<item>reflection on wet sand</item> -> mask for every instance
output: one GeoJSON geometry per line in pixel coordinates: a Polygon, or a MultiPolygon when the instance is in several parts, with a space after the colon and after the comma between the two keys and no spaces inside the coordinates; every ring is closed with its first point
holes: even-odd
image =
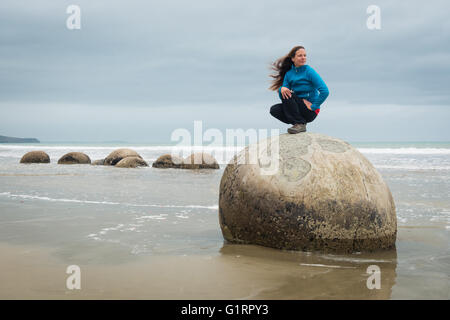
{"type": "Polygon", "coordinates": [[[19,246],[0,244],[0,253],[3,261],[0,267],[0,299],[389,299],[396,277],[397,256],[396,251],[354,255],[325,255],[313,253],[284,251],[249,245],[224,245],[216,255],[147,256],[134,259],[125,259],[120,263],[108,263],[109,257],[105,256],[103,263],[101,257],[102,248],[97,247],[99,259],[93,263],[77,263],[76,257],[58,255],[56,250],[43,247],[19,246]],[[75,263],[81,267],[81,290],[67,290],[66,285],[66,267],[75,263]],[[381,288],[370,290],[365,286],[369,276],[366,272],[368,265],[378,265],[381,270],[381,288]]]}
{"type": "Polygon", "coordinates": [[[390,299],[396,277],[397,257],[397,250],[384,251],[372,253],[345,255],[335,255],[315,253],[288,251],[280,251],[262,247],[225,244],[221,250],[222,256],[227,258],[238,257],[246,268],[253,268],[253,272],[269,279],[273,286],[262,290],[247,298],[255,299],[390,299]],[[370,274],[367,273],[367,268],[371,265],[377,265],[381,272],[381,288],[369,290],[366,284],[370,274]]]}

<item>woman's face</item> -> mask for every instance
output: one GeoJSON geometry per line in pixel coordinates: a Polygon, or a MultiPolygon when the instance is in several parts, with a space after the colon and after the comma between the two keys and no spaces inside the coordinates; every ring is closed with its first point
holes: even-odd
{"type": "Polygon", "coordinates": [[[296,67],[298,67],[306,64],[306,53],[305,49],[301,48],[296,51],[294,58],[291,58],[292,61],[296,67]]]}

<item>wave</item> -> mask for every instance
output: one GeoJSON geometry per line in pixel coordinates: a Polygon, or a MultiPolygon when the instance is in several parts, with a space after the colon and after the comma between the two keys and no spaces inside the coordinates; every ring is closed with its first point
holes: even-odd
{"type": "Polygon", "coordinates": [[[72,199],[58,198],[54,198],[32,195],[16,194],[12,194],[9,192],[1,192],[0,194],[1,196],[14,197],[25,199],[42,200],[46,201],[59,202],[67,202],[87,204],[115,205],[120,205],[138,207],[147,207],[170,208],[186,208],[201,209],[218,210],[218,205],[205,206],[201,205],[173,205],[151,204],[142,204],[126,203],[116,202],[102,201],[84,200],[72,199]]]}
{"type": "Polygon", "coordinates": [[[218,150],[230,150],[241,149],[246,146],[181,146],[183,145],[177,146],[48,146],[44,145],[34,146],[8,145],[0,145],[0,150],[4,149],[5,150],[13,149],[16,150],[57,150],[68,150],[66,149],[75,150],[114,150],[122,148],[132,149],[138,151],[150,151],[183,150],[193,150],[197,151],[204,150],[211,150],[209,151],[218,150]]]}
{"type": "MultiPolygon", "coordinates": [[[[121,148],[128,148],[142,152],[157,152],[166,151],[168,152],[176,150],[199,151],[211,152],[214,151],[218,152],[229,151],[241,151],[245,146],[226,146],[220,145],[190,146],[177,145],[171,146],[167,145],[151,146],[128,145],[126,146],[104,146],[62,145],[58,146],[46,145],[35,145],[31,146],[23,145],[11,145],[0,145],[0,150],[3,154],[6,151],[18,151],[22,152],[34,150],[64,151],[70,150],[73,151],[93,150],[102,151],[112,151],[121,148]]],[[[360,147],[356,147],[361,153],[374,154],[450,154],[450,148],[426,148],[410,147],[384,148],[380,147],[376,148],[360,147]]]]}
{"type": "Polygon", "coordinates": [[[450,166],[436,166],[424,164],[420,166],[414,165],[382,165],[374,164],[375,168],[380,169],[387,169],[408,170],[450,170],[450,166]]]}
{"type": "Polygon", "coordinates": [[[60,158],[64,154],[71,152],[84,152],[92,159],[100,159],[104,158],[113,151],[120,148],[125,148],[132,149],[139,153],[143,158],[149,161],[153,161],[163,154],[174,154],[178,156],[184,157],[188,156],[192,153],[199,152],[203,152],[211,154],[216,158],[228,161],[237,153],[241,151],[246,146],[20,146],[0,145],[0,158],[10,158],[19,159],[27,152],[39,150],[45,151],[49,155],[51,160],[53,161],[60,158]]]}
{"type": "Polygon", "coordinates": [[[407,155],[414,154],[420,154],[429,155],[427,154],[443,155],[450,154],[450,148],[357,148],[361,153],[368,154],[403,154],[407,155]]]}

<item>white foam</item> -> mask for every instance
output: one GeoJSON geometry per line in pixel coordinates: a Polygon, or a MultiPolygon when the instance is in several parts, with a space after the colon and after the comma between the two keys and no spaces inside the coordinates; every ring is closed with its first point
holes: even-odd
{"type": "Polygon", "coordinates": [[[388,169],[407,170],[450,170],[450,166],[436,166],[425,164],[424,164],[419,166],[417,165],[376,165],[374,166],[378,169],[388,169]]]}
{"type": "Polygon", "coordinates": [[[100,237],[99,238],[97,234],[90,234],[86,237],[93,239],[94,240],[101,240],[100,237]]]}
{"type": "Polygon", "coordinates": [[[341,261],[357,263],[389,263],[392,262],[388,260],[376,259],[369,259],[357,258],[341,257],[329,255],[323,256],[323,258],[335,261],[341,261]]]}
{"type": "Polygon", "coordinates": [[[26,199],[30,199],[43,200],[55,202],[69,202],[82,203],[99,204],[118,205],[122,203],[112,202],[102,201],[98,201],[80,200],[72,199],[58,198],[58,199],[40,196],[30,195],[16,194],[12,194],[9,192],[2,192],[0,195],[5,195],[11,197],[16,197],[26,199]]]}
{"type": "Polygon", "coordinates": [[[225,150],[230,150],[230,151],[243,148],[246,146],[208,146],[210,145],[202,146],[181,146],[183,145],[177,146],[178,145],[172,146],[113,146],[73,146],[67,145],[53,146],[49,146],[44,144],[33,146],[15,145],[0,145],[0,151],[5,150],[11,149],[18,150],[24,150],[28,149],[33,150],[40,150],[44,149],[49,150],[65,150],[69,149],[74,150],[109,150],[113,151],[117,149],[123,148],[132,149],[138,151],[160,151],[183,150],[204,151],[225,150]]]}
{"type": "Polygon", "coordinates": [[[147,207],[170,208],[186,208],[203,209],[218,210],[218,205],[207,206],[197,205],[171,205],[149,204],[140,204],[126,203],[103,201],[81,200],[74,199],[56,198],[52,198],[41,196],[32,195],[16,194],[12,194],[9,192],[1,192],[0,195],[11,197],[16,197],[24,199],[41,200],[56,202],[68,202],[88,204],[114,205],[121,205],[139,207],[147,207]]]}
{"type": "Polygon", "coordinates": [[[300,265],[307,266],[319,267],[332,268],[357,268],[355,267],[340,266],[332,265],[315,264],[310,264],[300,263],[300,265]]]}
{"type": "Polygon", "coordinates": [[[442,154],[450,154],[450,148],[358,148],[358,149],[361,153],[368,154],[442,154]]]}
{"type": "Polygon", "coordinates": [[[398,221],[402,223],[406,223],[407,222],[407,218],[405,218],[397,217],[398,221]]]}
{"type": "MultiPolygon", "coordinates": [[[[131,145],[127,146],[103,146],[63,145],[56,146],[43,144],[30,146],[22,145],[0,145],[0,152],[4,153],[8,151],[18,151],[23,152],[35,150],[45,150],[53,152],[61,151],[62,152],[69,150],[76,151],[97,151],[110,152],[120,148],[127,148],[142,152],[173,152],[177,151],[208,152],[217,151],[215,152],[234,151],[239,151],[246,147],[244,146],[203,145],[191,146],[190,145],[184,146],[180,145],[170,146],[135,146],[131,145]]],[[[387,148],[370,148],[363,147],[357,148],[361,153],[380,154],[450,154],[450,148],[425,148],[409,147],[387,148]]]]}
{"type": "Polygon", "coordinates": [[[147,219],[162,220],[166,220],[167,214],[160,214],[158,215],[154,215],[142,216],[135,219],[137,219],[141,220],[142,219],[147,219]]]}

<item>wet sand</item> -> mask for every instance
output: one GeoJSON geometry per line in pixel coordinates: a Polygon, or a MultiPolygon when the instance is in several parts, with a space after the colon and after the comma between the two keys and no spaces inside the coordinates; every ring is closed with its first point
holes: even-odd
{"type": "Polygon", "coordinates": [[[384,299],[389,298],[395,275],[395,262],[384,254],[381,261],[370,256],[370,261],[359,263],[324,259],[306,254],[284,252],[252,246],[225,245],[219,255],[189,256],[161,256],[140,258],[136,261],[113,265],[101,264],[81,264],[81,290],[67,290],[65,281],[69,275],[65,273],[68,264],[53,255],[50,249],[43,248],[5,245],[3,243],[0,247],[2,258],[0,281],[2,285],[0,292],[0,299],[324,299],[343,298],[384,299]],[[382,290],[368,290],[366,286],[366,267],[376,262],[385,273],[382,283],[382,290]]]}
{"type": "Polygon", "coordinates": [[[417,250],[408,252],[399,266],[396,250],[366,254],[337,255],[276,250],[257,246],[224,244],[217,254],[185,255],[132,256],[128,259],[112,260],[108,255],[120,254],[119,249],[113,246],[92,250],[86,249],[84,254],[71,255],[55,248],[5,244],[0,244],[0,299],[391,299],[426,298],[449,299],[448,268],[449,256],[445,252],[445,245],[435,228],[409,228],[399,228],[398,246],[406,247],[413,245],[417,250]],[[69,290],[66,286],[66,268],[73,263],[81,268],[81,290],[69,290]],[[369,275],[366,271],[369,265],[378,265],[381,271],[381,289],[368,289],[366,283],[369,275]],[[422,250],[427,246],[427,242],[444,254],[438,255],[422,250]],[[426,264],[434,264],[428,272],[426,264]],[[436,268],[437,264],[442,267],[441,273],[436,268]],[[414,275],[414,269],[421,271],[414,275]]]}

